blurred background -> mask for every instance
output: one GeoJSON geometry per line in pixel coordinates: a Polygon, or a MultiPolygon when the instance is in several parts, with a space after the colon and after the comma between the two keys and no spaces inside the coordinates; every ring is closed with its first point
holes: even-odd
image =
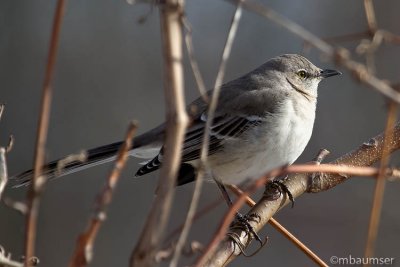
{"type": "MultiPolygon", "coordinates": [[[[47,159],[52,160],[81,150],[113,142],[123,138],[129,121],[135,119],[140,122],[139,134],[161,123],[165,117],[164,109],[161,48],[158,10],[147,5],[130,5],[123,1],[94,0],[78,1],[70,0],[68,4],[62,30],[54,83],[54,92],[48,141],[47,159]],[[137,23],[142,16],[146,16],[145,23],[137,23]]],[[[7,104],[0,126],[0,145],[6,145],[10,133],[15,136],[15,145],[8,157],[9,174],[13,175],[32,167],[37,121],[49,39],[56,1],[27,1],[1,0],[0,8],[0,102],[7,104]]],[[[274,217],[328,263],[331,256],[363,257],[375,181],[370,178],[355,178],[329,191],[313,195],[304,195],[298,199],[293,209],[285,208],[274,217]]],[[[339,68],[344,74],[321,83],[316,121],[312,139],[298,162],[303,163],[311,160],[320,148],[328,148],[331,152],[327,162],[355,148],[383,130],[386,120],[386,102],[380,94],[354,81],[348,72],[339,68]]],[[[43,267],[66,266],[73,251],[78,234],[85,228],[93,207],[94,199],[102,186],[112,165],[108,164],[62,178],[48,184],[42,199],[37,236],[37,254],[43,267]]],[[[93,266],[126,266],[131,252],[138,239],[154,195],[158,172],[137,179],[133,177],[140,160],[130,159],[120,181],[106,220],[95,243],[93,266]]],[[[283,53],[301,53],[321,68],[336,68],[331,63],[324,60],[317,51],[303,52],[303,41],[271,22],[244,10],[224,81],[233,79],[255,68],[270,58],[283,53]]],[[[322,38],[361,32],[368,29],[362,1],[303,0],[299,1],[279,0],[261,1],[322,38]]],[[[213,0],[186,0],[186,15],[193,28],[194,47],[202,74],[209,89],[213,84],[234,9],[228,2],[213,0]]],[[[311,260],[268,225],[260,235],[269,237],[269,244],[252,258],[239,257],[231,266],[302,266],[313,266],[311,260]]],[[[395,265],[400,266],[400,252],[398,244],[400,230],[399,183],[387,183],[376,250],[376,256],[397,258],[395,265]]],[[[0,204],[0,243],[17,258],[23,254],[24,232],[24,217],[12,210],[0,204]]],[[[396,46],[385,44],[376,53],[377,76],[384,79],[399,83],[400,51],[396,46]]],[[[374,1],[379,26],[400,35],[399,0],[374,1]]],[[[227,208],[222,204],[194,224],[190,238],[207,244],[227,208]]],[[[190,201],[193,188],[191,184],[177,188],[169,232],[183,222],[190,201]]],[[[186,99],[191,101],[199,95],[187,58],[185,64],[186,99]]],[[[203,188],[201,207],[220,196],[217,187],[208,182],[203,188]]],[[[5,195],[20,200],[25,198],[26,188],[14,189],[8,188],[5,195]]],[[[353,51],[360,40],[339,44],[353,51]]],[[[394,154],[391,166],[399,166],[399,156],[394,154]]]]}

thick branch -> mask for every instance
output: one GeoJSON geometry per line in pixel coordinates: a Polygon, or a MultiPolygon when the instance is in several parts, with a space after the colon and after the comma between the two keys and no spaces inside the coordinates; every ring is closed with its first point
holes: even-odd
{"type": "Polygon", "coordinates": [[[163,165],[161,169],[157,195],[154,201],[140,238],[131,256],[130,266],[154,266],[154,256],[161,243],[160,240],[165,231],[166,225],[168,221],[173,197],[174,188],[181,157],[181,150],[185,132],[189,120],[185,108],[182,57],[182,24],[181,19],[183,12],[183,0],[167,0],[160,5],[161,31],[163,43],[164,63],[164,69],[165,73],[164,84],[167,113],[166,124],[166,135],[163,165]]]}
{"type": "MultiPolygon", "coordinates": [[[[283,226],[276,220],[273,218],[269,218],[271,219],[267,222],[297,247],[302,251],[319,266],[325,267],[329,266],[324,262],[310,249],[291,233],[283,226]]],[[[230,185],[229,187],[237,196],[241,196],[244,192],[238,188],[238,187],[234,185],[230,185]]],[[[253,207],[256,205],[256,202],[248,196],[246,196],[246,202],[248,206],[253,207]]]]}
{"type": "MultiPolygon", "coordinates": [[[[305,173],[299,174],[291,174],[283,182],[295,198],[307,192],[315,193],[327,190],[347,180],[351,175],[336,174],[338,173],[325,173],[318,175],[315,179],[311,180],[309,175],[305,173]]],[[[331,163],[336,165],[361,166],[369,166],[381,159],[383,146],[384,134],[382,133],[363,144],[355,150],[348,153],[331,163]]],[[[254,222],[250,222],[257,232],[269,221],[271,217],[283,207],[290,203],[285,194],[283,194],[278,197],[271,190],[267,190],[261,200],[250,210],[248,214],[256,213],[261,217],[260,221],[254,222]]],[[[225,238],[218,246],[213,254],[213,249],[209,250],[209,256],[205,255],[197,261],[197,266],[223,266],[232,260],[242,252],[239,249],[231,239],[225,238]]],[[[400,148],[400,123],[397,124],[393,132],[393,138],[389,145],[388,149],[391,153],[400,148]]],[[[236,229],[229,230],[240,237],[241,242],[246,248],[252,239],[245,232],[236,229]]],[[[244,203],[244,198],[239,198],[234,204],[235,209],[238,207],[237,202],[244,203]]],[[[226,228],[221,227],[217,233],[225,232],[226,228]]],[[[285,173],[282,170],[269,173],[272,174],[285,173]]],[[[318,169],[322,166],[309,166],[312,168],[318,169]]],[[[295,166],[290,166],[286,169],[295,168],[295,166]]],[[[378,171],[377,169],[374,173],[369,173],[376,175],[378,171]]],[[[235,212],[229,212],[233,215],[235,212]]]]}

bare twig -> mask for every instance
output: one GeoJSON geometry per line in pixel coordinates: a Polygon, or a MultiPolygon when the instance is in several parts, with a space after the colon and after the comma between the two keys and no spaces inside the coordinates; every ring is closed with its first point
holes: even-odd
{"type": "Polygon", "coordinates": [[[130,266],[153,266],[155,253],[161,243],[160,240],[165,231],[166,224],[168,222],[175,184],[181,158],[181,150],[187,125],[189,120],[185,108],[182,57],[182,19],[184,0],[167,0],[160,5],[161,29],[163,43],[164,63],[165,75],[164,84],[167,113],[166,126],[166,138],[163,165],[161,169],[157,195],[154,201],[139,240],[131,256],[130,266]]]}
{"type": "Polygon", "coordinates": [[[242,12],[241,2],[239,2],[237,6],[231,22],[230,31],[229,29],[228,36],[223,51],[220,64],[215,83],[210,103],[208,107],[207,115],[207,119],[204,132],[200,158],[200,166],[197,171],[194,191],[191,202],[182,232],[178,240],[170,266],[175,267],[177,266],[182,249],[185,243],[197,208],[203,182],[203,178],[207,165],[207,159],[209,147],[209,137],[211,126],[213,122],[214,115],[217,105],[220,92],[220,88],[223,82],[223,79],[227,63],[240,20],[242,12]]]}
{"type": "Polygon", "coordinates": [[[4,257],[3,258],[0,254],[0,267],[22,267],[24,266],[23,263],[18,262],[4,257]]]}
{"type": "Polygon", "coordinates": [[[124,167],[128,157],[128,153],[132,146],[133,137],[137,128],[136,122],[132,122],[129,127],[123,144],[119,150],[113,169],[107,179],[102,191],[98,196],[94,213],[85,232],[82,233],[78,238],[76,247],[69,266],[72,267],[81,267],[86,266],[91,262],[93,255],[93,248],[96,237],[102,223],[106,218],[106,210],[111,202],[114,190],[124,167]]]}
{"type": "Polygon", "coordinates": [[[2,102],[0,105],[0,120],[2,119],[3,111],[4,113],[5,106],[2,102]]]}
{"type": "Polygon", "coordinates": [[[378,28],[376,18],[374,9],[373,5],[372,0],[364,0],[364,5],[367,21],[369,33],[372,35],[374,35],[378,28]]]}
{"type": "MultiPolygon", "coordinates": [[[[334,60],[336,64],[344,67],[351,72],[358,81],[376,90],[397,103],[400,103],[400,93],[395,90],[384,81],[379,79],[375,76],[368,72],[366,66],[355,61],[350,58],[350,54],[345,48],[336,49],[320,38],[308,31],[303,27],[274,11],[266,6],[251,0],[243,1],[243,8],[268,19],[285,28],[295,35],[306,41],[322,52],[324,54],[334,60]]],[[[236,3],[241,0],[225,0],[231,3],[236,3]]]]}
{"type": "MultiPolygon", "coordinates": [[[[354,33],[335,36],[330,37],[326,37],[321,40],[323,40],[329,43],[336,43],[345,42],[358,41],[365,38],[371,37],[369,31],[364,31],[362,32],[354,33]]],[[[388,43],[394,44],[396,45],[400,44],[400,36],[394,34],[388,31],[381,29],[380,29],[376,31],[380,31],[383,36],[383,40],[388,43]]],[[[309,44],[306,39],[305,42],[308,46],[309,44]]]]}
{"type": "Polygon", "coordinates": [[[16,201],[7,197],[3,197],[1,200],[3,204],[12,209],[18,212],[23,215],[26,215],[28,210],[27,206],[25,203],[18,201],[16,201]]]}
{"type": "MultiPolygon", "coordinates": [[[[328,267],[328,265],[303,243],[278,222],[278,221],[271,217],[268,223],[272,226],[283,235],[298,248],[319,266],[326,267],[328,267]]],[[[244,194],[242,190],[240,190],[237,186],[233,185],[230,185],[229,188],[238,196],[244,194]]],[[[256,202],[248,196],[246,196],[246,202],[248,206],[252,207],[256,205],[256,202]]]]}
{"type": "MultiPolygon", "coordinates": [[[[175,243],[171,243],[167,248],[160,250],[156,253],[155,260],[158,263],[169,260],[173,256],[175,249],[176,245],[175,243]]],[[[197,254],[203,250],[203,246],[200,242],[196,241],[191,241],[190,246],[182,250],[182,255],[183,255],[187,257],[192,257],[196,254],[197,254]]]]}
{"type": "Polygon", "coordinates": [[[42,95],[40,116],[38,124],[37,138],[36,143],[34,165],[34,173],[31,185],[28,191],[28,212],[26,220],[25,262],[25,266],[29,266],[31,264],[29,260],[34,254],[35,249],[36,229],[37,220],[40,201],[40,195],[46,181],[45,176],[42,176],[42,170],[45,160],[46,141],[48,129],[51,105],[52,91],[52,83],[55,66],[60,34],[62,22],[66,4],[66,0],[58,0],[55,13],[49,49],[43,88],[42,95]]]}
{"type": "MultiPolygon", "coordinates": [[[[222,195],[213,201],[208,204],[201,209],[197,211],[193,219],[193,221],[194,221],[202,217],[222,203],[223,199],[222,195]]],[[[182,223],[182,224],[172,231],[165,239],[165,243],[171,243],[173,238],[182,231],[183,228],[185,223],[182,223]]]]}
{"type": "Polygon", "coordinates": [[[69,155],[62,159],[57,162],[56,170],[55,171],[55,175],[56,177],[61,175],[64,169],[69,163],[76,162],[83,162],[87,161],[87,157],[88,157],[87,151],[83,150],[82,151],[76,154],[73,154],[69,155]]]}
{"type": "MultiPolygon", "coordinates": [[[[23,263],[18,262],[11,259],[11,253],[7,253],[5,249],[0,245],[0,267],[23,267],[23,263]]],[[[0,112],[1,114],[1,109],[0,112]]]]}
{"type": "Polygon", "coordinates": [[[386,42],[398,45],[400,45],[400,36],[392,33],[388,31],[382,30],[380,31],[384,31],[384,39],[386,42]]]}
{"type": "Polygon", "coordinates": [[[200,71],[196,58],[194,54],[194,50],[192,34],[192,28],[189,22],[186,17],[183,17],[182,20],[184,24],[186,30],[185,33],[185,42],[188,54],[190,64],[191,64],[192,71],[196,81],[197,86],[201,96],[205,102],[209,101],[205,84],[200,71]]]}
{"type": "MultiPolygon", "coordinates": [[[[9,144],[6,149],[2,147],[0,147],[0,200],[2,200],[2,196],[8,181],[8,174],[7,170],[6,155],[5,157],[6,152],[8,152],[9,148],[11,151],[12,144],[13,142],[11,137],[9,143],[9,144]]],[[[4,104],[0,104],[0,120],[1,120],[4,110],[5,106],[4,104]]]]}
{"type": "Polygon", "coordinates": [[[23,267],[23,263],[22,263],[15,261],[14,261],[10,259],[0,257],[0,267],[23,267]]]}
{"type": "MultiPolygon", "coordinates": [[[[196,261],[196,266],[220,266],[232,260],[241,252],[232,242],[232,240],[226,239],[217,247],[236,212],[245,201],[245,195],[248,195],[256,189],[264,185],[266,177],[276,177],[291,172],[298,173],[290,175],[283,182],[295,198],[306,192],[317,193],[331,188],[347,180],[351,175],[370,176],[374,176],[378,174],[379,170],[375,168],[358,166],[368,166],[374,163],[380,159],[382,154],[384,134],[380,134],[358,148],[332,162],[336,167],[330,164],[312,165],[294,165],[271,171],[264,177],[258,180],[246,191],[244,195],[238,198],[224,218],[212,240],[206,248],[204,254],[196,261]],[[322,172],[319,176],[312,180],[305,172],[322,172]]],[[[288,198],[282,194],[278,197],[267,190],[264,197],[252,208],[249,214],[255,213],[260,215],[261,220],[251,224],[256,231],[260,230],[278,210],[290,203],[288,198]]],[[[394,129],[392,142],[388,148],[390,153],[400,148],[400,123],[398,123],[394,129]]],[[[242,231],[235,230],[240,237],[243,244],[248,244],[251,237],[242,231]]]]}
{"type": "Polygon", "coordinates": [[[330,153],[331,152],[324,148],[322,149],[320,149],[313,161],[314,163],[318,165],[322,163],[322,162],[330,153]]]}
{"type": "MultiPolygon", "coordinates": [[[[386,170],[389,163],[390,153],[390,145],[393,141],[393,131],[396,119],[396,116],[398,108],[397,104],[391,101],[388,108],[388,113],[382,152],[380,166],[379,171],[376,182],[373,202],[371,210],[368,232],[368,236],[366,244],[365,253],[365,257],[368,258],[373,257],[375,244],[376,239],[380,220],[381,211],[383,203],[384,192],[385,188],[385,182],[386,170]]],[[[369,266],[368,264],[363,266],[369,266]]]]}
{"type": "Polygon", "coordinates": [[[2,147],[0,147],[0,200],[2,200],[2,196],[5,188],[8,181],[8,176],[6,159],[5,155],[6,153],[6,149],[2,147]]]}
{"type": "MultiPolygon", "coordinates": [[[[361,32],[347,34],[335,36],[331,36],[323,38],[324,41],[331,44],[345,42],[359,41],[361,39],[369,37],[369,32],[365,31],[361,32]]],[[[309,44],[306,39],[305,41],[308,46],[309,44]]]]}
{"type": "Polygon", "coordinates": [[[8,145],[7,143],[6,149],[6,153],[12,152],[11,151],[14,145],[14,137],[15,136],[11,135],[9,137],[8,145]]]}

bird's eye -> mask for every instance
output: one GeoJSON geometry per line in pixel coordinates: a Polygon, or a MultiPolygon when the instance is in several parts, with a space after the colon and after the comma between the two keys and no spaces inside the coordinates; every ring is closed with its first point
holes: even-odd
{"type": "Polygon", "coordinates": [[[301,70],[297,72],[297,75],[302,79],[304,79],[308,77],[308,75],[306,71],[302,70],[301,70]]]}

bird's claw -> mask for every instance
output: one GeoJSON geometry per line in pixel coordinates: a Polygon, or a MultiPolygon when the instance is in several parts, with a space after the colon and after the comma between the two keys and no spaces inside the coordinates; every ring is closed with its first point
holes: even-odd
{"type": "Polygon", "coordinates": [[[294,198],[288,187],[281,181],[283,180],[273,180],[266,185],[266,191],[264,192],[270,193],[271,191],[280,193],[279,194],[278,197],[279,197],[284,193],[287,195],[292,205],[292,209],[294,206],[294,198]],[[269,190],[270,189],[272,190],[269,190]]]}
{"type": "Polygon", "coordinates": [[[259,222],[261,219],[260,215],[254,213],[247,215],[243,215],[237,212],[235,220],[237,222],[236,225],[241,228],[249,234],[253,235],[256,240],[262,245],[263,245],[263,243],[261,239],[254,229],[254,228],[255,227],[251,226],[250,221],[259,222]]]}

